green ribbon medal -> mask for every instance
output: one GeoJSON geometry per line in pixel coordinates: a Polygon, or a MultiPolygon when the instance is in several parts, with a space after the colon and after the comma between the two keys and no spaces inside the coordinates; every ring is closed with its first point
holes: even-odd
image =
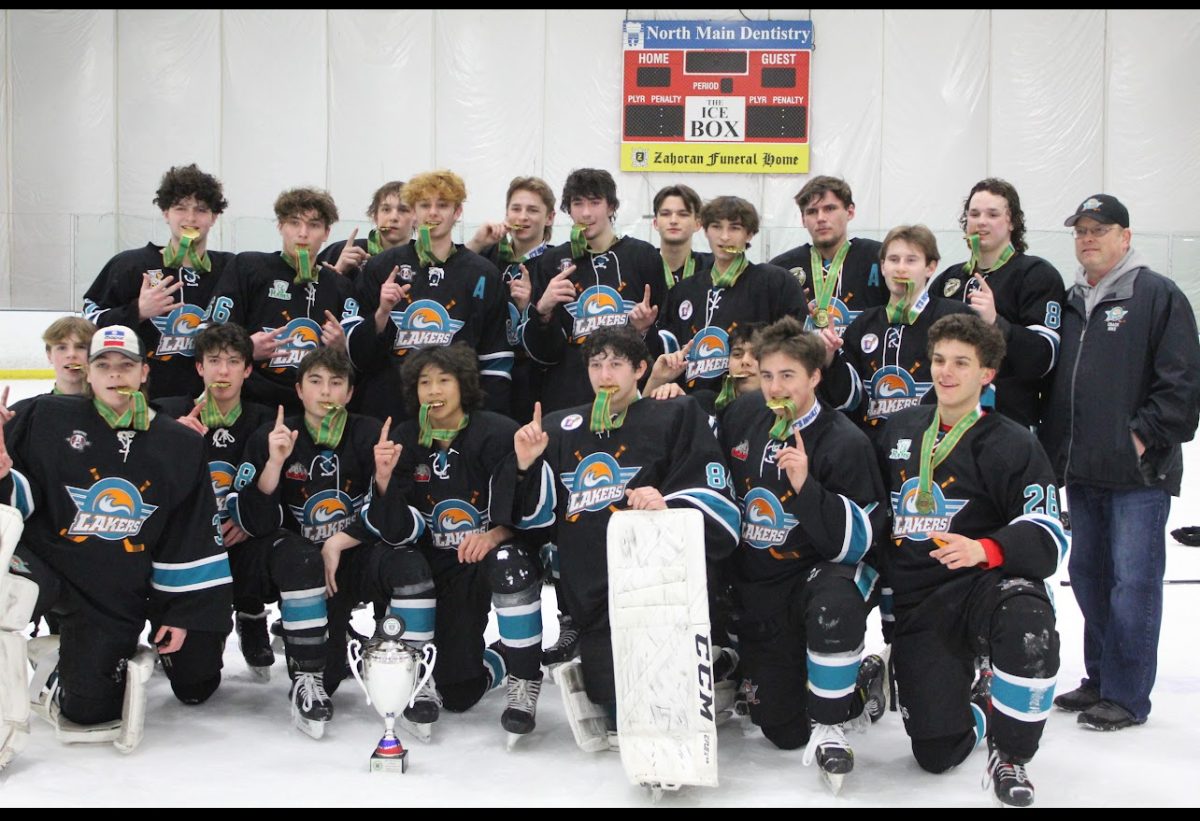
{"type": "Polygon", "coordinates": [[[313,428],[306,416],[305,423],[307,431],[318,446],[327,447],[332,449],[337,448],[343,436],[348,417],[348,413],[345,406],[325,402],[326,414],[321,420],[317,429],[313,428]]]}
{"type": "Polygon", "coordinates": [[[748,267],[748,262],[745,257],[744,251],[739,251],[728,268],[724,271],[719,270],[714,262],[711,274],[713,286],[717,288],[728,288],[733,286],[741,275],[748,267]]]}
{"type": "Polygon", "coordinates": [[[577,223],[572,226],[570,233],[570,251],[572,259],[578,259],[582,257],[587,253],[588,247],[587,241],[585,235],[585,225],[577,223]]]}
{"type": "Polygon", "coordinates": [[[718,410],[722,410],[736,398],[735,381],[731,373],[727,371],[723,377],[721,389],[715,400],[714,406],[718,410]]]}
{"type": "Polygon", "coordinates": [[[934,511],[935,503],[932,491],[932,481],[933,471],[949,457],[954,448],[965,434],[982,416],[981,406],[977,405],[973,410],[958,421],[938,443],[937,439],[940,428],[940,410],[935,410],[931,424],[923,436],[920,455],[920,469],[917,496],[915,506],[918,513],[928,515],[934,511]]]}
{"type": "Polygon", "coordinates": [[[207,428],[231,428],[241,416],[242,408],[240,401],[226,414],[222,414],[216,400],[212,394],[212,387],[227,386],[227,383],[216,383],[208,387],[199,402],[203,403],[200,412],[200,420],[207,428]]]}
{"type": "Polygon", "coordinates": [[[430,228],[429,224],[422,224],[418,229],[415,249],[421,266],[426,267],[436,266],[440,267],[445,265],[448,260],[456,252],[456,248],[452,243],[450,252],[445,259],[439,259],[433,251],[430,228]]]}
{"type": "MultiPolygon", "coordinates": [[[[978,233],[969,235],[966,239],[970,250],[970,257],[963,267],[964,273],[969,277],[975,273],[981,261],[980,237],[978,233]]],[[[1001,253],[995,264],[986,270],[980,270],[979,273],[984,274],[994,271],[1004,266],[1016,253],[1013,245],[1009,243],[1001,253]]]]}
{"type": "Polygon", "coordinates": [[[146,431],[149,426],[149,412],[148,405],[145,395],[138,390],[119,388],[118,393],[130,397],[131,403],[124,413],[119,415],[111,408],[98,399],[93,399],[93,404],[100,415],[112,430],[133,429],[139,431],[146,431]]]}
{"type": "Polygon", "coordinates": [[[772,410],[782,410],[783,414],[778,416],[769,433],[771,438],[778,441],[784,441],[788,437],[792,424],[795,420],[797,411],[794,403],[789,398],[769,399],[766,404],[772,410]]]}
{"type": "Polygon", "coordinates": [[[445,429],[433,428],[429,420],[430,404],[421,404],[418,420],[419,426],[419,444],[425,447],[432,447],[435,440],[449,443],[453,441],[457,434],[467,426],[469,419],[469,415],[465,414],[457,427],[452,429],[445,429]]]}
{"type": "Polygon", "coordinates": [[[601,390],[596,393],[589,422],[589,430],[594,433],[608,432],[618,429],[623,425],[628,411],[628,407],[619,414],[614,417],[611,411],[611,400],[616,390],[601,390]]]}
{"type": "Polygon", "coordinates": [[[381,232],[377,229],[371,229],[368,234],[367,241],[367,252],[373,256],[382,253],[384,249],[382,239],[381,232]]]}
{"type": "Polygon", "coordinates": [[[178,269],[185,266],[201,270],[207,273],[211,271],[211,260],[207,253],[200,255],[193,244],[195,240],[199,238],[199,231],[195,229],[185,229],[181,235],[178,248],[173,251],[170,241],[162,250],[163,263],[165,267],[178,269]]]}
{"type": "Polygon", "coordinates": [[[693,276],[695,271],[695,258],[690,253],[684,263],[678,281],[665,259],[663,259],[663,264],[664,276],[668,289],[674,286],[676,282],[685,280],[693,276]]]}
{"type": "Polygon", "coordinates": [[[831,319],[829,308],[845,260],[850,250],[850,242],[845,242],[837,251],[827,270],[824,266],[822,256],[814,246],[810,252],[810,263],[816,308],[813,314],[813,325],[819,329],[829,327],[831,319]]]}
{"type": "Polygon", "coordinates": [[[297,274],[294,280],[294,284],[307,284],[318,280],[318,274],[313,270],[311,257],[307,246],[298,244],[295,247],[295,257],[284,253],[284,258],[297,274]]]}
{"type": "Polygon", "coordinates": [[[928,291],[924,291],[914,302],[912,298],[916,288],[915,282],[909,278],[906,282],[906,293],[904,298],[896,305],[890,299],[885,308],[885,313],[890,324],[897,324],[912,325],[923,310],[930,298],[928,291]]]}

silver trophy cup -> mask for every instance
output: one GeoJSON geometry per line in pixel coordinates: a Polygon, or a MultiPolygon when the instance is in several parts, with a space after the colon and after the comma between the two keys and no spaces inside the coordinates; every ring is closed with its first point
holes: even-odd
{"type": "Polygon", "coordinates": [[[421,652],[399,638],[404,631],[403,620],[390,615],[381,622],[379,633],[364,645],[356,639],[347,644],[347,658],[355,679],[366,694],[367,700],[384,719],[385,731],[370,758],[370,772],[407,772],[407,752],[395,734],[396,719],[407,706],[411,706],[417,693],[432,674],[437,652],[433,643],[427,644],[421,652]],[[418,678],[423,664],[425,673],[418,678]]]}

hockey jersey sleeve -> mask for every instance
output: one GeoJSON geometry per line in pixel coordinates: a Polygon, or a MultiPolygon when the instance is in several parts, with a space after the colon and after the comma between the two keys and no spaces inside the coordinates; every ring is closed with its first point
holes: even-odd
{"type": "Polygon", "coordinates": [[[785,501],[785,508],[797,518],[799,525],[822,558],[835,563],[852,565],[864,559],[875,543],[876,535],[885,532],[887,512],[886,494],[878,471],[873,447],[865,435],[848,437],[835,452],[824,456],[820,465],[810,463],[809,474],[799,493],[785,501]],[[818,471],[823,477],[823,481],[816,478],[818,471]]]}
{"type": "Polygon", "coordinates": [[[237,253],[228,260],[222,273],[221,279],[216,288],[211,315],[212,322],[219,324],[232,322],[244,328],[251,335],[262,329],[247,327],[247,320],[254,277],[250,271],[245,271],[240,263],[242,255],[237,253]]]}
{"type": "Polygon", "coordinates": [[[994,469],[985,470],[981,475],[991,497],[1009,519],[1008,523],[987,536],[1000,544],[1004,554],[1003,568],[1007,575],[1038,579],[1050,578],[1066,558],[1068,542],[1060,520],[1057,482],[1048,459],[1041,446],[1032,435],[1014,425],[1006,434],[1002,446],[994,440],[981,443],[991,453],[975,455],[979,463],[1000,462],[994,469]]]}
{"type": "MultiPolygon", "coordinates": [[[[480,384],[486,395],[485,403],[488,410],[505,415],[511,414],[512,371],[514,362],[514,352],[508,341],[507,327],[508,315],[507,289],[503,287],[498,272],[493,275],[481,274],[475,289],[483,289],[482,326],[476,352],[479,366],[480,384]]],[[[487,262],[488,267],[494,271],[494,266],[487,262]]]]}
{"type": "Polygon", "coordinates": [[[33,411],[37,404],[36,399],[25,403],[3,429],[5,449],[14,462],[7,476],[0,478],[0,502],[12,506],[21,514],[23,519],[28,519],[42,504],[44,491],[35,483],[31,483],[22,467],[34,464],[30,447],[35,438],[31,429],[35,415],[33,411]]]}
{"type": "Polygon", "coordinates": [[[1060,340],[1061,311],[1065,293],[1063,281],[1058,271],[1046,261],[1040,260],[1023,273],[1021,281],[1021,300],[1019,321],[1013,322],[998,315],[995,326],[1004,333],[1007,347],[1006,360],[1011,366],[1015,376],[1026,379],[1036,379],[1049,374],[1057,362],[1060,340]]]}
{"type": "Polygon", "coordinates": [[[233,490],[227,496],[226,506],[235,524],[251,536],[266,536],[282,526],[284,520],[280,489],[282,481],[272,494],[264,494],[258,487],[259,474],[268,461],[268,436],[274,425],[273,421],[264,425],[252,434],[235,478],[233,490]]]}
{"type": "Polygon", "coordinates": [[[137,329],[141,321],[138,306],[142,280],[142,272],[132,269],[127,262],[121,263],[125,254],[119,254],[110,261],[101,272],[85,296],[84,315],[98,327],[121,325],[137,329]],[[103,281],[103,286],[98,295],[94,295],[93,291],[103,281]]]}
{"type": "Polygon", "coordinates": [[[722,560],[735,550],[740,539],[741,515],[734,498],[728,469],[722,457],[720,446],[709,425],[709,419],[699,404],[689,397],[682,397],[669,401],[681,404],[681,412],[677,419],[675,430],[663,432],[673,441],[670,450],[674,457],[667,473],[658,489],[669,508],[693,507],[704,514],[706,555],[710,561],[722,560]]]}
{"type": "Polygon", "coordinates": [[[425,523],[421,512],[409,501],[414,501],[415,483],[413,479],[417,451],[415,437],[403,435],[410,426],[406,425],[391,429],[389,439],[401,445],[401,453],[386,490],[380,493],[373,480],[371,494],[362,510],[362,520],[365,527],[377,538],[392,546],[409,546],[415,544],[425,532],[425,523]]]}
{"type": "Polygon", "coordinates": [[[567,339],[561,312],[567,312],[563,305],[556,306],[548,321],[543,322],[536,307],[550,280],[558,272],[555,266],[560,256],[548,251],[537,258],[536,263],[530,270],[532,284],[530,308],[518,330],[519,342],[533,360],[544,365],[554,365],[561,361],[567,344],[567,339]]]}
{"type": "Polygon", "coordinates": [[[863,314],[846,328],[843,337],[843,346],[836,352],[831,364],[822,370],[822,380],[818,387],[818,396],[829,405],[840,411],[851,413],[857,409],[863,400],[865,392],[860,374],[861,343],[866,323],[861,322],[863,314]]]}
{"type": "Polygon", "coordinates": [[[396,327],[389,319],[380,333],[376,331],[375,314],[380,302],[380,291],[392,268],[390,261],[396,256],[390,251],[368,260],[357,279],[354,296],[359,307],[358,316],[343,320],[343,327],[346,333],[347,351],[356,369],[365,373],[381,369],[386,363],[390,346],[389,341],[395,337],[396,327]]]}
{"type": "Polygon", "coordinates": [[[151,550],[152,569],[150,610],[152,622],[191,630],[228,631],[232,601],[230,566],[220,533],[220,521],[206,461],[196,457],[194,470],[186,480],[186,492],[169,513],[167,526],[151,550]]]}

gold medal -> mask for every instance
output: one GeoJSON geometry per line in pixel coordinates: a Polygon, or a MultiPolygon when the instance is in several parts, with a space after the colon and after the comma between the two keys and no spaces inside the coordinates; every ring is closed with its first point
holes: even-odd
{"type": "Polygon", "coordinates": [[[824,308],[818,308],[814,314],[813,320],[816,327],[823,329],[829,326],[830,322],[830,314],[828,309],[824,308]]]}
{"type": "Polygon", "coordinates": [[[919,491],[917,495],[915,505],[917,512],[923,515],[928,515],[934,512],[935,508],[935,504],[933,494],[928,491],[919,491]]]}

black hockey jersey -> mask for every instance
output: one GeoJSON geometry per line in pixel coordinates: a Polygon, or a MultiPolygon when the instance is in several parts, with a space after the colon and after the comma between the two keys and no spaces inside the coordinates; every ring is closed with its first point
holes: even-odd
{"type": "MultiPolygon", "coordinates": [[[[561,593],[576,624],[584,629],[605,625],[607,618],[607,525],[612,512],[627,509],[625,490],[647,486],[657,488],[671,508],[693,507],[704,513],[706,554],[711,562],[729,556],[738,542],[740,516],[730,491],[726,467],[703,410],[690,396],[661,401],[645,399],[633,402],[621,427],[607,434],[589,432],[590,404],[546,415],[542,424],[551,441],[542,455],[517,482],[515,456],[502,478],[493,485],[494,496],[515,492],[514,523],[519,528],[541,527],[556,523],[561,572],[561,593]]],[[[501,500],[493,498],[493,507],[501,507],[501,500]]]]}
{"type": "Polygon", "coordinates": [[[509,413],[513,352],[506,333],[506,323],[510,320],[508,291],[494,265],[460,244],[443,266],[421,266],[416,251],[415,240],[380,253],[367,262],[358,281],[358,294],[362,309],[360,319],[347,324],[348,347],[356,368],[368,375],[362,387],[362,410],[382,419],[389,415],[395,420],[405,418],[398,369],[409,350],[430,346],[442,346],[464,341],[476,350],[487,407],[501,413],[509,413]],[[397,283],[412,285],[406,297],[395,305],[381,334],[375,332],[374,314],[379,305],[380,288],[397,265],[399,269],[397,283]]]}
{"type": "MultiPolygon", "coordinates": [[[[251,435],[268,422],[273,426],[276,413],[269,408],[256,403],[242,402],[240,415],[232,426],[210,428],[205,440],[211,483],[222,522],[230,518],[227,502],[251,435]]],[[[195,402],[190,396],[164,398],[155,403],[156,408],[173,419],[188,415],[194,408],[195,402]]]]}
{"type": "Polygon", "coordinates": [[[670,271],[668,276],[665,258],[663,261],[664,281],[668,291],[678,283],[712,267],[714,258],[714,254],[710,252],[704,252],[692,251],[685,263],[678,268],[670,271]],[[689,259],[692,270],[690,276],[684,276],[688,273],[689,259]]]}
{"type": "Polygon", "coordinates": [[[781,443],[768,435],[777,418],[760,392],[753,392],[731,403],[721,418],[720,442],[742,513],[741,540],[734,559],[735,579],[745,611],[764,618],[788,607],[818,561],[831,561],[857,567],[856,581],[867,598],[879,575],[868,558],[877,534],[886,534],[887,514],[886,495],[869,438],[845,416],[817,402],[810,413],[795,421],[792,429],[799,431],[809,462],[809,476],[797,495],[784,471],[776,465],[776,457],[783,446],[795,445],[792,437],[781,443]]]}
{"type": "Polygon", "coordinates": [[[49,395],[36,398],[5,427],[5,442],[15,467],[0,483],[0,498],[18,508],[27,519],[21,541],[98,607],[116,619],[140,625],[148,615],[155,623],[200,630],[227,632],[231,602],[229,562],[218,528],[218,517],[199,436],[163,414],[154,414],[147,431],[112,430],[86,397],[49,395]]]}
{"type": "MultiPolygon", "coordinates": [[[[657,249],[650,244],[632,237],[622,237],[603,254],[589,253],[573,261],[569,242],[547,251],[537,259],[536,269],[530,269],[533,280],[532,306],[536,305],[551,279],[572,262],[577,266],[570,278],[575,287],[577,300],[557,306],[548,323],[542,322],[532,307],[519,332],[522,345],[534,360],[548,366],[542,400],[543,410],[551,411],[590,401],[594,396],[580,351],[583,341],[598,328],[628,325],[628,313],[643,299],[646,285],[651,287],[650,303],[662,310],[666,297],[662,260],[657,249]]],[[[658,341],[648,338],[647,343],[656,349],[658,341]]]]}
{"type": "Polygon", "coordinates": [[[829,403],[846,412],[875,440],[881,430],[881,424],[892,414],[904,408],[918,405],[933,388],[927,351],[929,327],[939,318],[954,313],[971,313],[969,308],[948,300],[920,297],[917,303],[919,313],[912,325],[889,322],[885,306],[866,309],[846,330],[843,336],[843,346],[825,373],[818,392],[829,403]]]}
{"type": "MultiPolygon", "coordinates": [[[[831,325],[841,333],[867,308],[886,305],[890,295],[880,267],[881,243],[872,239],[852,238],[829,308],[831,325]]],[[[810,242],[774,257],[770,263],[795,273],[804,290],[804,296],[810,312],[816,308],[810,242]]],[[[827,270],[832,260],[823,260],[824,266],[827,270]]],[[[809,330],[813,329],[811,318],[805,325],[809,330]]]]}
{"type": "Polygon", "coordinates": [[[194,337],[209,322],[212,300],[224,271],[235,255],[231,253],[208,251],[212,267],[210,272],[189,268],[170,268],[163,265],[162,246],[149,243],[144,247],[120,252],[106,264],[84,297],[84,317],[98,326],[124,325],[136,331],[146,352],[150,370],[146,391],[149,398],[198,393],[203,390],[203,384],[194,367],[194,337]],[[184,286],[175,293],[176,304],[169,313],[139,322],[138,303],[145,273],[156,281],[169,276],[184,286]]]}
{"type": "Polygon", "coordinates": [[[658,322],[659,333],[665,353],[678,350],[695,338],[682,379],[682,386],[690,393],[698,389],[707,389],[720,393],[722,380],[729,369],[730,348],[729,335],[736,326],[751,323],[771,323],[789,314],[803,321],[807,317],[802,291],[796,279],[784,269],[764,264],[750,264],[730,288],[713,288],[711,270],[704,270],[677,284],[668,294],[665,310],[660,311],[658,322]]]}
{"type": "Polygon", "coordinates": [[[226,267],[211,314],[212,322],[233,322],[243,326],[250,334],[286,328],[286,336],[271,359],[254,362],[254,370],[244,386],[244,397],[271,406],[281,403],[293,408],[298,406],[294,388],[297,367],[307,353],[321,346],[322,325],[327,322],[324,312],[328,311],[348,329],[351,320],[358,316],[359,308],[350,282],[330,269],[317,267],[318,281],[304,284],[295,284],[295,271],[280,253],[243,252],[236,255],[226,267]]]}
{"type": "Polygon", "coordinates": [[[486,411],[471,413],[467,427],[459,431],[447,449],[420,445],[417,420],[409,420],[400,425],[392,438],[402,446],[401,456],[386,493],[375,497],[370,508],[370,523],[378,529],[380,536],[393,543],[405,542],[423,521],[425,537],[421,539],[422,546],[441,551],[456,551],[466,536],[472,533],[483,533],[495,526],[512,526],[512,509],[493,506],[493,483],[504,463],[513,457],[513,444],[518,425],[507,417],[486,411]]]}
{"type": "MultiPolygon", "coordinates": [[[[1039,424],[1039,397],[1042,379],[1050,374],[1057,361],[1060,341],[1059,336],[1065,291],[1061,274],[1047,260],[1025,254],[1016,254],[1002,266],[982,276],[992,290],[997,314],[996,326],[1005,334],[1006,355],[993,383],[995,408],[1027,427],[1039,424]]],[[[964,272],[964,263],[958,263],[944,270],[930,285],[930,291],[936,296],[967,303],[967,297],[979,287],[973,278],[964,272]]]]}
{"type": "Polygon", "coordinates": [[[952,578],[983,572],[980,568],[947,569],[928,554],[937,546],[928,533],[951,532],[975,539],[991,538],[999,543],[1005,556],[1002,568],[1005,575],[1044,580],[1054,574],[1069,547],[1060,521],[1056,479],[1043,449],[1029,430],[999,413],[987,413],[964,434],[947,459],[934,469],[931,488],[935,509],[927,515],[917,511],[921,443],[937,406],[922,406],[901,411],[890,418],[876,449],[890,494],[892,515],[891,540],[881,539],[879,550],[883,568],[898,605],[915,603],[952,578]]]}
{"type": "Polygon", "coordinates": [[[269,495],[262,493],[257,486],[259,475],[269,459],[268,437],[274,426],[273,420],[259,428],[251,437],[226,504],[235,524],[252,536],[268,536],[281,526],[319,545],[341,530],[362,542],[375,541],[374,537],[362,521],[361,514],[374,485],[374,447],[378,440],[382,423],[369,417],[349,413],[341,442],[333,449],[316,445],[306,427],[303,415],[287,417],[284,424],[293,431],[299,431],[292,453],[285,462],[276,491],[269,495]]]}

